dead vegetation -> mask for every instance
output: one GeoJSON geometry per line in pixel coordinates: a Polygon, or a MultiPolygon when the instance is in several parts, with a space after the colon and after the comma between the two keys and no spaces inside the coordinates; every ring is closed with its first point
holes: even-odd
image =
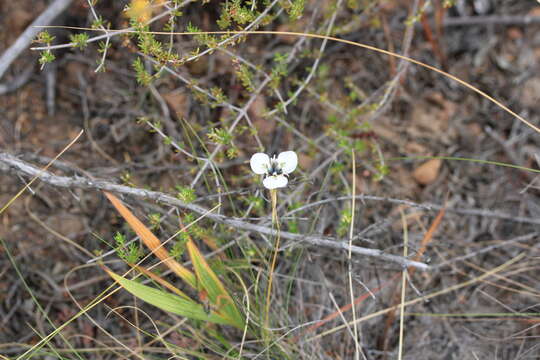
{"type": "MultiPolygon", "coordinates": [[[[241,358],[355,359],[352,319],[347,257],[352,194],[356,194],[351,267],[361,355],[363,359],[398,359],[402,270],[407,264],[403,348],[403,359],[539,359],[538,335],[540,306],[537,175],[523,168],[538,169],[538,133],[484,98],[435,73],[401,60],[335,42],[283,35],[252,35],[208,51],[208,45],[222,38],[159,35],[155,38],[179,58],[166,62],[153,52],[145,54],[136,35],[112,35],[103,63],[98,40],[81,49],[57,46],[71,42],[79,30],[51,29],[55,59],[39,71],[39,52],[27,50],[18,55],[0,81],[0,206],[5,204],[82,129],[85,134],[1,215],[0,238],[0,355],[15,359],[74,316],[113,282],[97,264],[99,259],[118,273],[128,269],[115,250],[117,231],[135,244],[140,242],[99,190],[113,191],[163,241],[182,227],[218,204],[219,208],[198,222],[191,235],[240,305],[246,302],[234,271],[249,288],[254,324],[263,322],[253,310],[263,299],[274,235],[269,198],[246,164],[253,152],[297,151],[301,168],[279,194],[282,245],[274,273],[272,305],[272,346],[229,327],[191,322],[143,303],[124,291],[117,292],[65,327],[35,357],[101,359],[134,358],[237,358],[242,346],[241,358]],[[352,176],[351,150],[356,153],[356,177],[352,176]],[[404,228],[407,232],[408,258],[403,257],[404,228]],[[153,79],[142,85],[146,72],[153,79]],[[210,334],[218,332],[221,344],[210,334]],[[133,65],[138,57],[142,68],[133,65]]],[[[534,124],[539,124],[538,105],[540,41],[538,29],[540,8],[535,2],[461,1],[447,9],[441,1],[366,1],[307,1],[298,19],[284,1],[255,3],[255,15],[236,27],[328,34],[394,51],[440,68],[488,93],[534,124]]],[[[122,9],[130,2],[98,1],[93,8],[86,1],[76,0],[54,22],[59,25],[86,27],[96,20],[92,9],[116,30],[131,26],[122,9]]],[[[204,30],[216,30],[223,10],[218,2],[153,2],[152,12],[136,15],[158,17],[177,5],[182,11],[174,31],[184,31],[190,24],[204,30]]],[[[0,3],[0,49],[7,49],[49,4],[43,0],[0,3]]],[[[162,30],[170,17],[164,16],[152,22],[151,30],[162,30]]],[[[105,35],[106,28],[98,28],[89,38],[105,35]]],[[[176,278],[164,272],[164,278],[180,287],[176,278]]],[[[149,258],[144,266],[155,264],[157,258],[149,258]]]]}

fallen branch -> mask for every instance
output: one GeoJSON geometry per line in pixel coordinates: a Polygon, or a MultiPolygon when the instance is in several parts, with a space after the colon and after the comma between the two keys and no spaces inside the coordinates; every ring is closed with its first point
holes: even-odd
{"type": "Polygon", "coordinates": [[[487,16],[477,16],[455,17],[448,17],[444,19],[443,26],[448,27],[460,26],[489,25],[509,26],[514,25],[523,26],[535,24],[540,24],[540,16],[520,15],[491,15],[487,16]]]}
{"type": "MultiPolygon", "coordinates": [[[[45,183],[53,186],[65,188],[96,189],[152,200],[191,211],[200,214],[206,214],[206,218],[238,229],[256,232],[268,235],[274,235],[276,231],[271,228],[264,226],[248,223],[239,219],[227,217],[223,215],[208,213],[208,209],[194,204],[189,204],[164,193],[120,185],[103,180],[94,180],[84,177],[76,176],[72,177],[58,176],[27,163],[10,154],[0,152],[0,172],[14,172],[19,175],[30,177],[39,175],[39,179],[45,183]]],[[[350,248],[347,242],[343,242],[336,239],[304,235],[287,232],[281,232],[281,238],[302,242],[314,246],[325,247],[347,251],[351,250],[355,254],[367,256],[399,264],[402,266],[413,267],[423,270],[428,270],[430,266],[421,262],[409,260],[399,256],[388,254],[381,250],[354,246],[350,248]]]]}

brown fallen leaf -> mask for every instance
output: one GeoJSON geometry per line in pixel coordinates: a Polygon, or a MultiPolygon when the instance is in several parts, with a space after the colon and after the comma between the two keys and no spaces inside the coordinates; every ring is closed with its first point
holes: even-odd
{"type": "Polygon", "coordinates": [[[186,116],[188,107],[188,102],[189,100],[187,95],[182,92],[175,91],[164,94],[163,93],[163,97],[169,106],[175,113],[179,118],[186,116]]]}
{"type": "MultiPolygon", "coordinates": [[[[309,21],[307,17],[303,17],[293,22],[289,23],[285,23],[278,26],[277,31],[290,32],[303,32],[307,25],[309,21]]],[[[295,43],[299,38],[296,36],[281,34],[277,34],[278,39],[286,43],[291,45],[295,43]]]]}
{"type": "Polygon", "coordinates": [[[411,125],[406,129],[411,138],[421,138],[427,136],[436,141],[440,141],[444,143],[451,143],[456,136],[456,131],[454,127],[450,126],[450,122],[458,110],[458,105],[447,99],[440,93],[430,93],[422,99],[415,103],[411,115],[411,125]]]}
{"type": "Polygon", "coordinates": [[[298,162],[301,169],[305,170],[309,170],[313,167],[315,159],[314,158],[314,157],[304,153],[299,153],[298,156],[298,162]]]}
{"type": "Polygon", "coordinates": [[[32,14],[24,9],[18,8],[10,13],[6,18],[10,32],[18,34],[22,32],[30,23],[32,19],[32,14]]]}
{"type": "Polygon", "coordinates": [[[522,104],[528,107],[536,107],[540,98],[539,94],[540,90],[540,77],[536,76],[537,77],[532,77],[527,80],[522,87],[522,93],[520,99],[522,104]]]}
{"type": "Polygon", "coordinates": [[[540,16],[540,6],[535,6],[537,7],[534,7],[529,11],[527,15],[530,16],[540,16]]]}
{"type": "Polygon", "coordinates": [[[424,185],[428,185],[434,182],[438,176],[442,161],[441,159],[432,159],[427,161],[415,169],[413,173],[413,177],[419,184],[424,185]]]}
{"type": "Polygon", "coordinates": [[[248,115],[251,117],[253,125],[256,129],[259,137],[264,138],[269,136],[274,133],[277,124],[274,120],[269,118],[265,118],[264,115],[267,110],[267,103],[265,97],[259,94],[248,109],[248,115]]]}

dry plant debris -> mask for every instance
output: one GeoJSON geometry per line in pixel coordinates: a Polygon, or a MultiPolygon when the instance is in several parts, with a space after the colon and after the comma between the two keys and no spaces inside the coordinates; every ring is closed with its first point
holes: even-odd
{"type": "Polygon", "coordinates": [[[0,3],[0,208],[11,201],[24,186],[26,191],[0,214],[0,359],[122,359],[126,358],[251,359],[528,359],[539,358],[539,214],[539,134],[479,94],[437,73],[396,58],[334,41],[282,34],[205,34],[200,31],[280,31],[328,35],[392,51],[444,70],[492,96],[534,126],[539,125],[538,92],[540,5],[536,2],[494,0],[452,1],[314,0],[224,1],[138,0],[114,1],[25,0],[0,3]],[[276,154],[292,149],[298,154],[298,166],[280,190],[273,210],[270,195],[249,167],[252,153],[276,154]],[[190,316],[173,301],[166,312],[147,296],[133,297],[141,289],[163,290],[186,300],[196,314],[190,316]],[[45,171],[41,171],[82,129],[85,133],[45,171]],[[111,277],[129,272],[139,277],[114,278],[133,292],[116,289],[111,277]],[[404,309],[402,345],[398,335],[400,309],[404,309]],[[272,296],[267,296],[269,273],[273,265],[272,296]],[[278,235],[280,241],[275,264],[270,264],[278,235]],[[59,25],[44,32],[30,24],[59,25]],[[405,278],[406,298],[401,300],[401,276],[405,278]],[[404,257],[404,226],[408,256],[404,257]]]}

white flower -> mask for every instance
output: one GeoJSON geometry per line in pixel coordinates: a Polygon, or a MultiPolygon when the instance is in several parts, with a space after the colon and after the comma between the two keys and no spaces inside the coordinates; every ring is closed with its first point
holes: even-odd
{"type": "Polygon", "coordinates": [[[294,171],[297,166],[298,162],[297,154],[293,151],[285,151],[276,156],[274,154],[271,159],[267,154],[261,153],[257,153],[252,156],[250,161],[250,165],[253,172],[260,175],[264,175],[263,184],[267,189],[274,189],[284,187],[288,184],[288,174],[294,171]]]}

